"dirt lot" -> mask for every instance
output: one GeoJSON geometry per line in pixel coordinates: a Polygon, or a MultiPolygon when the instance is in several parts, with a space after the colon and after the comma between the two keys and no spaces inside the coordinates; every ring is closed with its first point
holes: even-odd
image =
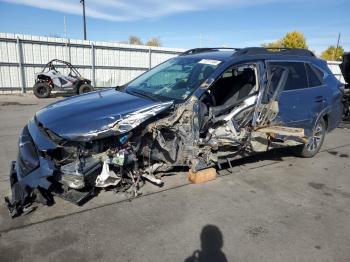
{"type": "Polygon", "coordinates": [[[124,195],[103,192],[81,208],[59,199],[52,207],[41,207],[31,214],[11,220],[5,207],[3,196],[10,194],[8,174],[10,161],[15,159],[18,135],[21,129],[36,110],[60,98],[40,100],[29,95],[25,96],[1,95],[0,100],[0,195],[1,199],[0,212],[0,261],[184,261],[199,250],[205,255],[208,261],[221,261],[217,259],[226,255],[227,261],[339,261],[350,262],[350,130],[338,129],[328,135],[322,150],[314,159],[295,158],[288,150],[279,150],[234,162],[233,170],[220,172],[220,178],[199,186],[188,184],[185,173],[181,172],[164,178],[165,184],[161,189],[147,184],[141,197],[128,202],[124,195]],[[213,255],[217,260],[209,260],[213,255]]]}

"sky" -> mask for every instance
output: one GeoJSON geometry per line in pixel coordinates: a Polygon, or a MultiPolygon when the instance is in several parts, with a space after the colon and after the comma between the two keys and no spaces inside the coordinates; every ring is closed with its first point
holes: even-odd
{"type": "MultiPolygon", "coordinates": [[[[223,46],[236,47],[259,46],[263,43],[274,41],[282,37],[289,31],[300,31],[305,35],[309,48],[317,53],[321,52],[330,45],[336,45],[338,34],[341,33],[340,45],[350,52],[350,0],[236,0],[85,0],[86,4],[87,24],[87,40],[116,41],[126,41],[130,35],[137,35],[144,41],[157,36],[165,47],[185,48],[204,47],[219,47],[223,46]]],[[[83,39],[82,20],[82,8],[79,0],[0,0],[0,32],[65,37],[64,17],[66,17],[67,38],[83,39]]]]}

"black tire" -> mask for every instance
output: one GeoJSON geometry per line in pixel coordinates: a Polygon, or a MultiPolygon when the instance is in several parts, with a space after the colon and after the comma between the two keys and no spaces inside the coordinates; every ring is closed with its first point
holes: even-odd
{"type": "Polygon", "coordinates": [[[94,90],[92,86],[89,84],[82,84],[79,88],[79,94],[87,93],[92,91],[94,90]]]}
{"type": "Polygon", "coordinates": [[[303,157],[306,158],[310,158],[316,155],[322,146],[325,137],[326,131],[326,124],[323,118],[322,118],[318,120],[318,121],[315,125],[313,132],[313,134],[309,139],[308,143],[305,144],[296,148],[295,152],[297,156],[303,157]]]}
{"type": "Polygon", "coordinates": [[[33,91],[34,95],[38,98],[46,98],[50,97],[51,91],[51,87],[47,84],[49,83],[43,82],[37,82],[33,87],[33,91]]]}

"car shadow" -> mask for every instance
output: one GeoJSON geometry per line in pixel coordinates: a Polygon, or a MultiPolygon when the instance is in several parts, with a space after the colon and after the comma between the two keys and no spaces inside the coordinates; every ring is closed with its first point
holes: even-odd
{"type": "Polygon", "coordinates": [[[232,167],[249,164],[266,161],[284,161],[284,158],[289,157],[294,157],[295,155],[293,152],[293,148],[286,147],[284,148],[273,149],[266,152],[258,153],[257,153],[253,155],[238,159],[230,161],[226,163],[221,164],[221,170],[230,168],[230,164],[232,167]]]}
{"type": "Polygon", "coordinates": [[[228,261],[223,251],[221,250],[224,244],[223,236],[220,230],[217,226],[213,225],[205,225],[202,229],[200,236],[201,246],[200,250],[195,250],[192,255],[186,258],[183,262],[226,262],[228,261]]]}
{"type": "MultiPolygon", "coordinates": [[[[293,152],[293,148],[291,147],[287,147],[283,148],[273,149],[266,152],[257,153],[253,155],[248,156],[238,159],[232,160],[228,162],[220,164],[220,168],[219,166],[215,166],[215,167],[218,171],[221,170],[229,169],[231,167],[236,167],[242,165],[250,164],[255,163],[266,161],[283,161],[287,157],[294,157],[295,155],[293,152]]],[[[177,173],[182,172],[186,172],[188,171],[188,167],[182,166],[178,166],[174,167],[170,170],[164,173],[160,172],[162,176],[170,176],[177,175],[177,173]]]]}

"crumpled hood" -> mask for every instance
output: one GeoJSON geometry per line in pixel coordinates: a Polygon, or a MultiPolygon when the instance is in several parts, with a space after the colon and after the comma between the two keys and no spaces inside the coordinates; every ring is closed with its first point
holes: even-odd
{"type": "Polygon", "coordinates": [[[106,89],[68,98],[49,105],[36,113],[36,119],[46,128],[52,131],[63,138],[76,141],[86,141],[98,137],[108,136],[112,133],[126,133],[151,117],[159,113],[172,106],[174,102],[157,102],[112,89],[106,89]]]}

